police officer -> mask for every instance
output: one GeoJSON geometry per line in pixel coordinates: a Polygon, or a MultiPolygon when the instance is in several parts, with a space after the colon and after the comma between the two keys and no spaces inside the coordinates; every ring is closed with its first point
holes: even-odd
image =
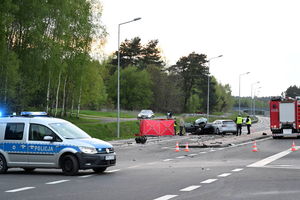
{"type": "Polygon", "coordinates": [[[239,114],[237,118],[236,119],[237,129],[236,136],[241,135],[242,131],[242,125],[243,119],[240,114],[239,114]]]}
{"type": "Polygon", "coordinates": [[[248,133],[246,134],[250,134],[250,129],[252,122],[250,117],[248,115],[246,121],[247,129],[248,133]]]}

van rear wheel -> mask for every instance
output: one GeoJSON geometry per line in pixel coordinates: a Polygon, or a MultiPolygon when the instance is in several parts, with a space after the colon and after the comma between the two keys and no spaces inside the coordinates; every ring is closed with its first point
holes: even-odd
{"type": "Polygon", "coordinates": [[[0,154],[0,174],[6,173],[7,169],[8,169],[6,161],[3,155],[0,154]]]}
{"type": "Polygon", "coordinates": [[[77,174],[79,169],[79,165],[78,161],[75,156],[71,155],[67,155],[62,158],[61,167],[64,174],[68,176],[72,176],[77,174]]]}

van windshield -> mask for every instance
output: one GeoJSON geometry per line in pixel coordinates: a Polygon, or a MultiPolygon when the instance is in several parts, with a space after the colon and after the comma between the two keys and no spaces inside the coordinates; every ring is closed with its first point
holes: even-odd
{"type": "Polygon", "coordinates": [[[50,126],[51,127],[60,135],[66,139],[77,139],[92,138],[89,135],[82,130],[76,126],[70,123],[51,123],[50,126]]]}

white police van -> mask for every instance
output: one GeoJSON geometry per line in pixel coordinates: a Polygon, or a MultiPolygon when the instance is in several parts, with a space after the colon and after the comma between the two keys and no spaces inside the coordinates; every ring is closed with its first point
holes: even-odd
{"type": "Polygon", "coordinates": [[[36,168],[61,168],[65,175],[75,175],[81,169],[92,169],[96,172],[104,172],[107,167],[116,165],[116,155],[112,145],[107,142],[98,139],[92,138],[81,129],[69,122],[61,119],[50,117],[44,112],[22,112],[20,116],[0,117],[0,174],[6,172],[8,168],[22,168],[26,171],[32,171],[36,168]]]}

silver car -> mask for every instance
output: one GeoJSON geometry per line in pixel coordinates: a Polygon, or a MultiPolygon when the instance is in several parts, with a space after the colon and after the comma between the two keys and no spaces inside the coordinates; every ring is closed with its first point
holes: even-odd
{"type": "Polygon", "coordinates": [[[150,119],[154,117],[154,112],[151,110],[140,110],[142,111],[138,114],[137,118],[140,119],[150,119]]]}
{"type": "Polygon", "coordinates": [[[224,135],[226,133],[231,133],[236,134],[237,130],[236,123],[232,120],[215,120],[213,123],[213,124],[215,131],[216,134],[220,134],[224,135]]]}

